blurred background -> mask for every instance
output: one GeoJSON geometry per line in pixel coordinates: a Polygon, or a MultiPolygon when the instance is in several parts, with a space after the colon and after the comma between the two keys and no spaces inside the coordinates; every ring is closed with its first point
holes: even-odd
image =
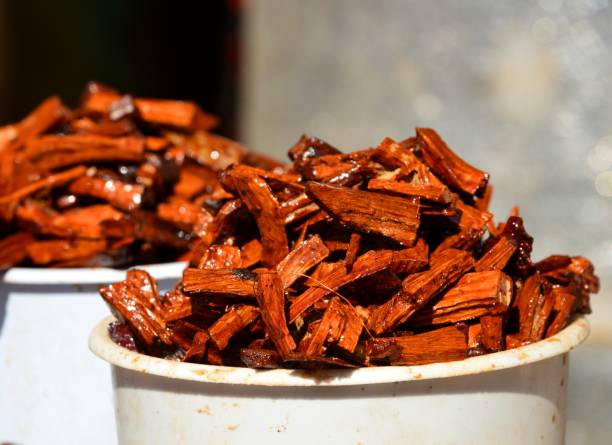
{"type": "Polygon", "coordinates": [[[535,238],[535,259],[554,253],[582,254],[592,259],[602,280],[602,291],[593,298],[592,334],[587,345],[572,355],[568,444],[608,443],[612,433],[612,228],[612,7],[607,0],[526,0],[509,2],[385,0],[287,0],[215,1],[195,3],[109,0],[100,4],[67,0],[61,3],[36,0],[13,2],[0,0],[0,124],[18,120],[50,93],[58,93],[74,106],[86,81],[94,79],[137,95],[195,99],[207,110],[222,116],[221,132],[280,159],[303,132],[318,136],[347,151],[374,145],[384,137],[403,138],[413,133],[415,126],[434,126],[460,156],[490,172],[495,189],[491,210],[504,220],[513,204],[519,204],[527,229],[535,238]]]}

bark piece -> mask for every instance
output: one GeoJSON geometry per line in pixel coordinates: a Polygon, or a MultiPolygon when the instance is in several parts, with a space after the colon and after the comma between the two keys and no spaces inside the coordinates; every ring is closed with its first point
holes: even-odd
{"type": "Polygon", "coordinates": [[[192,295],[199,294],[217,294],[241,297],[254,297],[256,277],[253,273],[245,269],[223,270],[212,270],[188,268],[183,272],[182,286],[182,290],[188,294],[192,295]]]}
{"type": "Polygon", "coordinates": [[[435,130],[427,128],[416,128],[418,144],[421,152],[425,161],[433,171],[449,185],[469,194],[476,194],[484,190],[488,181],[488,174],[474,167],[467,163],[459,157],[448,147],[435,130]]]}
{"type": "Polygon", "coordinates": [[[468,252],[449,249],[442,253],[436,264],[432,264],[431,270],[410,275],[403,281],[401,290],[386,303],[377,307],[372,313],[368,322],[368,328],[373,332],[379,335],[393,329],[410,318],[414,313],[425,305],[434,297],[456,282],[459,278],[473,267],[474,263],[473,259],[468,252]]]}
{"type": "Polygon", "coordinates": [[[500,271],[489,271],[464,274],[457,283],[438,300],[420,310],[411,318],[410,325],[416,327],[461,322],[484,316],[503,313],[507,310],[512,298],[513,284],[512,279],[500,271]]]}
{"type": "Polygon", "coordinates": [[[45,189],[50,189],[61,186],[85,175],[87,169],[83,166],[78,166],[59,173],[53,174],[24,186],[16,190],[9,194],[0,197],[0,205],[4,204],[13,203],[17,204],[25,198],[45,189]]]}
{"type": "Polygon", "coordinates": [[[222,351],[228,346],[229,342],[233,336],[244,329],[258,317],[260,313],[256,307],[248,305],[236,305],[231,307],[228,311],[209,328],[209,332],[210,338],[218,349],[222,351]]]}
{"type": "Polygon", "coordinates": [[[100,177],[82,176],[70,184],[69,191],[77,195],[82,195],[91,196],[105,201],[117,208],[126,211],[132,210],[138,207],[142,204],[143,196],[145,190],[144,186],[137,184],[127,184],[119,180],[108,179],[100,177]]]}
{"type": "Polygon", "coordinates": [[[348,271],[350,271],[358,255],[360,249],[361,243],[362,235],[356,232],[351,233],[351,234],[349,243],[346,254],[345,260],[345,264],[348,271]]]}
{"type": "Polygon", "coordinates": [[[248,268],[255,265],[260,262],[263,248],[259,240],[253,239],[242,246],[241,251],[240,249],[242,263],[240,268],[248,268]]]}
{"type": "Polygon", "coordinates": [[[205,254],[202,257],[198,265],[199,269],[215,270],[238,269],[242,267],[242,262],[240,249],[238,247],[227,245],[214,245],[209,247],[205,254]]]}
{"type": "Polygon", "coordinates": [[[262,254],[262,262],[266,267],[273,268],[289,253],[288,248],[288,242],[284,224],[284,220],[281,216],[278,202],[272,193],[272,191],[263,178],[255,176],[246,176],[238,175],[233,179],[242,200],[253,215],[257,223],[261,237],[263,249],[262,254]]]}
{"type": "Polygon", "coordinates": [[[314,235],[306,241],[296,245],[292,251],[283,259],[278,264],[276,268],[283,288],[286,289],[292,285],[300,276],[325,259],[329,254],[329,250],[318,235],[314,235]]]}
{"type": "Polygon", "coordinates": [[[343,262],[338,264],[331,273],[320,280],[294,300],[290,307],[289,314],[289,320],[292,322],[311,306],[321,299],[332,293],[341,287],[366,276],[368,276],[391,266],[395,252],[391,251],[369,251],[359,257],[355,262],[351,271],[347,271],[343,262]]]}
{"type": "Polygon", "coordinates": [[[296,346],[295,342],[289,333],[285,316],[285,299],[283,283],[279,273],[271,271],[258,273],[256,296],[267,335],[274,343],[281,357],[287,357],[291,351],[295,350],[296,346]]]}
{"type": "Polygon", "coordinates": [[[104,252],[108,246],[105,240],[90,240],[76,239],[74,240],[49,240],[33,242],[25,247],[28,254],[34,264],[41,265],[46,265],[54,262],[71,260],[85,258],[104,252]]]}
{"type": "Polygon", "coordinates": [[[475,264],[475,270],[479,272],[490,270],[502,270],[515,252],[517,248],[516,244],[514,240],[503,235],[475,264]]]}
{"type": "Polygon", "coordinates": [[[137,162],[142,160],[144,151],[144,139],[135,137],[112,138],[94,135],[67,135],[63,136],[47,135],[29,141],[24,152],[20,155],[20,160],[35,163],[38,169],[50,170],[71,165],[92,162],[109,162],[118,161],[137,162]]]}
{"type": "Polygon", "coordinates": [[[368,183],[368,188],[369,190],[390,192],[394,194],[416,197],[427,200],[444,204],[450,203],[451,199],[451,193],[445,186],[425,185],[415,185],[410,183],[397,181],[373,178],[368,183]]]}
{"type": "Polygon", "coordinates": [[[35,202],[29,202],[18,208],[17,217],[22,225],[37,233],[65,238],[82,238],[99,239],[104,237],[102,222],[107,221],[117,221],[123,217],[122,213],[108,205],[96,205],[72,209],[62,213],[58,213],[47,207],[35,202]]]}
{"type": "Polygon", "coordinates": [[[573,295],[553,288],[554,302],[553,308],[554,312],[554,316],[546,331],[546,338],[556,334],[566,327],[575,304],[577,298],[573,295]]]}
{"type": "Polygon", "coordinates": [[[346,225],[366,233],[377,233],[388,237],[408,246],[412,245],[416,239],[416,233],[419,226],[419,204],[418,199],[410,200],[384,195],[377,193],[313,183],[307,183],[307,194],[335,219],[346,225]]]}
{"type": "Polygon", "coordinates": [[[373,361],[388,359],[391,365],[418,365],[439,362],[444,362],[464,359],[467,355],[467,340],[465,332],[455,326],[451,326],[430,331],[420,334],[397,337],[370,338],[366,343],[366,355],[373,361]],[[382,356],[380,350],[389,351],[386,356],[382,356]]]}

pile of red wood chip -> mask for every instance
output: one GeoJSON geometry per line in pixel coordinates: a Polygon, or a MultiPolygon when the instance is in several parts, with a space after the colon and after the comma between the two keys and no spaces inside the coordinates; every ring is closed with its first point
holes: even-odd
{"type": "Polygon", "coordinates": [[[562,330],[574,314],[589,312],[589,295],[598,290],[598,280],[587,258],[555,255],[533,264],[530,257],[533,239],[526,233],[516,208],[505,223],[496,224],[487,210],[492,191],[487,174],[457,157],[433,129],[418,128],[415,136],[400,142],[385,138],[377,147],[345,154],[321,140],[304,136],[288,151],[293,164],[271,171],[242,164],[231,165],[218,176],[226,196],[211,221],[201,233],[181,282],[163,297],[159,295],[154,281],[144,271],[130,271],[126,280],[100,290],[119,320],[109,327],[111,336],[121,345],[156,356],[199,363],[260,368],[395,365],[421,364],[454,360],[537,342],[562,330]]]}
{"type": "Polygon", "coordinates": [[[241,162],[270,169],[278,164],[246,150],[235,141],[207,132],[218,123],[215,117],[205,113],[195,103],[171,100],[133,98],[96,83],[89,83],[79,108],[70,111],[57,96],[47,99],[28,116],[16,124],[0,127],[0,270],[15,265],[48,265],[54,267],[97,266],[117,266],[175,260],[189,252],[192,238],[198,236],[213,219],[213,211],[232,195],[220,186],[216,172],[232,164],[241,162]]]}

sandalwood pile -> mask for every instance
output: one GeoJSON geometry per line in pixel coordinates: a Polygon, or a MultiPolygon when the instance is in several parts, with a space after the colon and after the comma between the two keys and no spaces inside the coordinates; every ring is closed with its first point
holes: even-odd
{"type": "Polygon", "coordinates": [[[288,152],[293,163],[273,172],[241,164],[231,165],[218,176],[227,196],[195,246],[190,265],[175,288],[161,297],[154,281],[144,271],[130,270],[126,280],[101,289],[101,294],[119,320],[108,327],[112,338],[120,345],[156,356],[191,362],[259,368],[296,367],[352,367],[382,365],[410,365],[455,360],[529,344],[560,332],[576,313],[589,313],[589,295],[598,291],[598,280],[588,259],[557,254],[534,264],[530,257],[533,240],[525,230],[516,207],[506,222],[496,223],[487,209],[492,190],[487,174],[459,158],[432,129],[418,128],[415,136],[399,142],[386,138],[377,147],[345,154],[317,138],[304,136],[288,152]]]}
{"type": "Polygon", "coordinates": [[[46,100],[20,122],[0,128],[0,270],[19,264],[56,267],[91,266],[120,266],[176,260],[189,252],[192,240],[205,232],[217,208],[233,196],[222,188],[217,178],[217,171],[240,162],[272,169],[277,164],[244,149],[236,142],[209,132],[217,123],[217,118],[204,112],[195,103],[172,100],[133,98],[97,83],[89,83],[77,110],[70,110],[55,96],[46,100]]]}

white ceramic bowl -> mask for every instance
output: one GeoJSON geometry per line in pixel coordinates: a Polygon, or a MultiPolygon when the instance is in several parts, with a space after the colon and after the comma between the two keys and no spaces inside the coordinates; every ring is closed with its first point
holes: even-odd
{"type": "MultiPolygon", "coordinates": [[[[93,324],[110,312],[98,293],[100,285],[125,279],[125,270],[101,269],[47,269],[13,268],[0,276],[0,440],[29,445],[56,443],[71,444],[113,444],[116,440],[111,392],[113,388],[105,365],[91,356],[84,343],[93,324]]],[[[167,263],[139,267],[148,270],[158,281],[161,289],[169,289],[181,275],[185,263],[167,263]]]]}
{"type": "Polygon", "coordinates": [[[112,367],[119,444],[233,444],[254,443],[277,444],[396,444],[403,443],[428,444],[515,444],[520,443],[559,444],[563,442],[565,425],[568,352],[588,336],[589,326],[585,318],[579,318],[560,333],[541,342],[516,349],[454,362],[425,365],[313,371],[291,370],[257,370],[175,362],[136,353],[116,345],[107,335],[108,317],[100,322],[90,335],[89,348],[112,367]]]}

